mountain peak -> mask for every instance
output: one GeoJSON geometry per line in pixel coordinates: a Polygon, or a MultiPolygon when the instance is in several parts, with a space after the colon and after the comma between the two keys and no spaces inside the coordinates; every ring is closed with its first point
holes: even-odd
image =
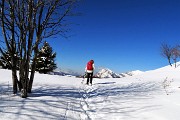
{"type": "Polygon", "coordinates": [[[118,74],[107,68],[104,68],[100,70],[96,75],[97,77],[102,78],[120,78],[130,76],[137,75],[143,73],[142,71],[138,70],[127,72],[118,74]]]}
{"type": "Polygon", "coordinates": [[[121,76],[111,70],[107,68],[104,68],[100,70],[96,75],[97,77],[102,78],[120,78],[121,76]]]}

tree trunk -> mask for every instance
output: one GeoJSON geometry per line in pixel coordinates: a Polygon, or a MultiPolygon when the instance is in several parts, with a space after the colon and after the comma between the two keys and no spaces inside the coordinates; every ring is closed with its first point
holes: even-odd
{"type": "Polygon", "coordinates": [[[32,87],[35,73],[35,63],[33,62],[31,70],[31,74],[30,79],[28,85],[28,93],[31,93],[32,91],[32,87]]]}
{"type": "Polygon", "coordinates": [[[170,61],[170,58],[168,58],[168,61],[170,65],[171,67],[172,65],[170,61]]]}
{"type": "Polygon", "coordinates": [[[12,76],[13,90],[13,94],[16,94],[17,92],[17,80],[18,82],[17,77],[16,69],[12,68],[12,76]]]}
{"type": "Polygon", "coordinates": [[[27,58],[25,66],[26,66],[25,69],[24,73],[25,75],[23,81],[23,88],[21,92],[22,92],[22,98],[26,98],[28,96],[27,93],[28,88],[27,88],[29,80],[28,75],[29,77],[29,60],[30,62],[29,58],[30,59],[28,55],[28,58],[27,58]]]}
{"type": "Polygon", "coordinates": [[[21,96],[22,98],[26,98],[27,96],[27,80],[25,76],[22,81],[22,85],[21,96]]]}
{"type": "Polygon", "coordinates": [[[19,91],[21,91],[22,87],[21,83],[18,81],[17,74],[17,66],[16,68],[17,62],[14,56],[12,58],[12,76],[13,90],[13,94],[16,94],[18,90],[17,89],[17,85],[19,87],[19,91]]]}
{"type": "Polygon", "coordinates": [[[26,98],[27,96],[27,85],[28,77],[29,73],[28,75],[29,71],[29,69],[27,72],[27,68],[29,68],[27,65],[26,59],[25,55],[26,57],[26,53],[23,54],[25,54],[23,60],[21,61],[20,68],[20,74],[19,72],[20,76],[20,82],[22,86],[21,92],[21,96],[22,98],[26,98]]]}
{"type": "Polygon", "coordinates": [[[177,63],[176,59],[174,59],[175,67],[176,68],[177,67],[176,63],[177,63]]]}
{"type": "Polygon", "coordinates": [[[35,73],[36,67],[36,62],[38,50],[38,44],[35,48],[34,53],[33,64],[32,62],[31,69],[31,74],[30,79],[28,85],[28,93],[31,93],[32,91],[32,87],[35,73]]]}

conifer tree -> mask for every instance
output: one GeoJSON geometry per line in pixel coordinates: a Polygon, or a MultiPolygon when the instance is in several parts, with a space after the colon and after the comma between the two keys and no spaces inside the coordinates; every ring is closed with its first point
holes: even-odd
{"type": "Polygon", "coordinates": [[[8,51],[5,52],[5,58],[4,56],[0,56],[0,67],[1,65],[3,69],[10,69],[11,68],[7,61],[7,59],[10,63],[11,59],[11,58],[8,51]]]}
{"type": "MultiPolygon", "coordinates": [[[[4,53],[4,57],[2,54],[0,57],[0,67],[1,65],[3,69],[12,69],[11,66],[12,68],[11,61],[11,56],[9,51],[5,51],[4,53]]],[[[15,60],[18,61],[19,59],[18,55],[16,53],[15,55],[15,60]]],[[[17,64],[16,69],[19,70],[19,65],[17,61],[17,64]]]]}
{"type": "Polygon", "coordinates": [[[52,48],[49,44],[49,43],[45,41],[42,47],[41,49],[40,47],[37,58],[36,71],[40,71],[38,72],[41,73],[47,74],[48,72],[52,72],[53,70],[57,68],[55,61],[56,55],[55,51],[53,54],[53,50],[52,48]]]}
{"type": "Polygon", "coordinates": [[[40,43],[45,39],[59,35],[66,36],[67,34],[69,22],[68,18],[75,15],[74,13],[74,9],[79,0],[0,0],[0,25],[1,29],[0,33],[3,37],[4,47],[0,46],[0,52],[4,57],[5,53],[4,49],[9,50],[11,58],[12,78],[13,92],[15,95],[18,91],[17,86],[21,93],[21,97],[24,98],[28,97],[27,93],[31,93],[33,84],[36,67],[36,60],[40,43]],[[16,52],[20,56],[18,62],[16,59],[16,52]],[[19,64],[19,73],[17,70],[17,64],[19,64]]]}

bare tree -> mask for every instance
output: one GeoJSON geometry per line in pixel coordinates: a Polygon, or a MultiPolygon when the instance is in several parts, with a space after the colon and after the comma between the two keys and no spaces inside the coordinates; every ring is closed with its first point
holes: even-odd
{"type": "Polygon", "coordinates": [[[172,58],[175,64],[175,69],[177,67],[176,62],[177,64],[177,60],[180,56],[180,51],[179,46],[177,46],[173,48],[172,51],[172,58]]]}
{"type": "Polygon", "coordinates": [[[167,58],[170,65],[172,66],[171,62],[172,52],[172,47],[169,45],[165,43],[161,45],[161,53],[163,57],[167,58]]]}
{"type": "MultiPolygon", "coordinates": [[[[36,65],[36,61],[38,50],[39,45],[42,41],[44,39],[58,34],[63,35],[67,32],[66,26],[68,25],[66,22],[66,18],[73,15],[72,10],[78,0],[1,0],[0,5],[1,10],[0,13],[0,24],[4,38],[4,41],[6,45],[6,50],[10,51],[11,59],[10,65],[12,69],[13,89],[13,93],[17,93],[17,84],[22,93],[22,97],[27,98],[27,92],[31,92],[35,71],[36,65]],[[17,71],[16,66],[17,62],[19,62],[19,77],[17,77],[17,71]],[[18,61],[15,60],[16,56],[16,52],[20,56],[20,60],[18,61]],[[32,60],[32,64],[30,64],[31,58],[32,60]]],[[[1,53],[4,54],[4,49],[0,48],[1,53]]]]}

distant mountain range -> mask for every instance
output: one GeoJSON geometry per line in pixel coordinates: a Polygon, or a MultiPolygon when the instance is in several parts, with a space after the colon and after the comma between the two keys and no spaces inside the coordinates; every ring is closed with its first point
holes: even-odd
{"type": "Polygon", "coordinates": [[[71,70],[65,70],[57,69],[53,72],[50,72],[51,75],[55,75],[66,76],[79,76],[79,73],[75,72],[71,70]]]}
{"type": "MultiPolygon", "coordinates": [[[[103,68],[105,69],[102,69],[94,75],[95,77],[100,78],[120,78],[130,76],[136,75],[144,73],[145,72],[137,70],[123,73],[119,73],[121,74],[116,73],[111,70],[107,68],[103,68]]],[[[53,75],[68,76],[73,76],[82,77],[82,75],[79,75],[79,74],[69,70],[70,71],[65,71],[59,70],[57,71],[49,73],[53,75]]]]}
{"type": "Polygon", "coordinates": [[[106,69],[101,69],[95,76],[99,77],[100,78],[120,78],[130,76],[136,75],[144,73],[145,72],[137,70],[123,73],[117,74],[119,73],[116,73],[109,69],[105,68],[106,69]]]}

